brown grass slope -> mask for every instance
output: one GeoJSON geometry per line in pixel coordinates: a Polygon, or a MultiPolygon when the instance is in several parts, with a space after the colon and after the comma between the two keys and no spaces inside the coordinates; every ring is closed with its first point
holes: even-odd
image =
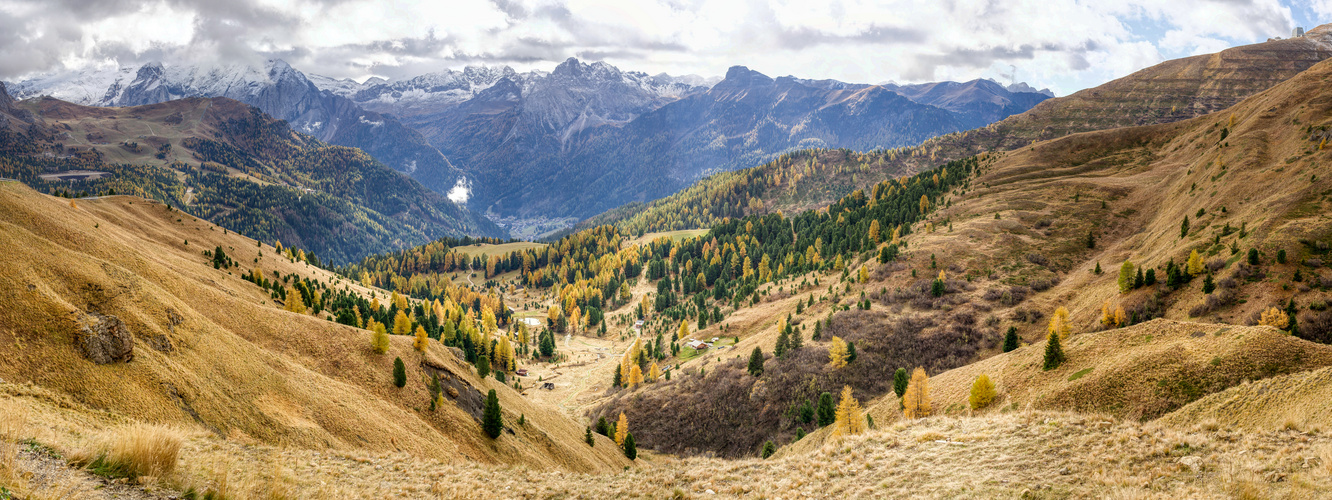
{"type": "Polygon", "coordinates": [[[314,449],[360,449],[403,452],[453,462],[515,463],[587,471],[617,468],[628,463],[608,446],[587,451],[580,426],[559,414],[530,404],[504,385],[477,379],[473,371],[436,343],[424,356],[412,350],[409,337],[394,337],[388,355],[372,354],[367,331],[284,311],[258,287],[227,271],[213,269],[201,252],[220,245],[245,268],[255,265],[269,272],[295,273],[342,287],[329,272],[279,259],[274,249],[154,203],[126,196],[70,202],[37,193],[17,183],[0,183],[0,298],[0,360],[0,380],[34,384],[67,396],[89,410],[101,410],[139,421],[196,425],[228,438],[314,449]],[[506,424],[513,430],[494,442],[484,435],[466,402],[478,399],[462,397],[431,414],[424,380],[427,365],[466,395],[494,388],[500,393],[506,424]],[[97,366],[83,357],[75,344],[80,324],[90,323],[92,312],[120,317],[137,340],[132,362],[97,366]],[[393,357],[402,356],[408,367],[408,387],[397,390],[391,380],[393,357]],[[525,415],[527,426],[517,426],[518,416],[525,415]]]}
{"type": "Polygon", "coordinates": [[[1249,429],[1317,429],[1325,431],[1332,425],[1332,367],[1290,374],[1239,385],[1218,393],[1207,396],[1163,417],[1161,422],[1181,426],[1197,422],[1214,422],[1220,425],[1249,429]]]}

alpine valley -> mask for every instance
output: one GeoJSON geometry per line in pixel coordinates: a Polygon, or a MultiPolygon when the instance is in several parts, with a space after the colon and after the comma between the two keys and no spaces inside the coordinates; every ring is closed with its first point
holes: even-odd
{"type": "MultiPolygon", "coordinates": [[[[1332,24],[1284,37],[1161,62],[1064,96],[989,80],[875,85],[765,75],[737,65],[720,77],[650,75],[568,58],[548,72],[479,65],[400,79],[345,80],[306,75],[281,62],[208,68],[155,63],[36,76],[0,89],[0,499],[485,498],[1328,498],[1332,483],[1332,122],[1332,24]]],[[[529,13],[518,3],[496,2],[512,23],[529,13]]]]}

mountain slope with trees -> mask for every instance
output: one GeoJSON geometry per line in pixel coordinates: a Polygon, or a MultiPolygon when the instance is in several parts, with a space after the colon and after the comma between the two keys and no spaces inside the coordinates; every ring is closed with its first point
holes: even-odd
{"type": "Polygon", "coordinates": [[[156,199],[250,236],[302,248],[335,263],[443,237],[469,235],[501,236],[505,233],[494,224],[383,165],[360,150],[330,145],[290,130],[285,122],[268,117],[257,109],[227,98],[177,100],[162,104],[125,108],[101,108],[80,106],[53,99],[36,99],[15,104],[31,123],[12,124],[3,139],[3,176],[17,178],[45,192],[74,196],[134,194],[156,199]],[[107,177],[68,181],[50,177],[73,169],[109,172],[107,177]]]}

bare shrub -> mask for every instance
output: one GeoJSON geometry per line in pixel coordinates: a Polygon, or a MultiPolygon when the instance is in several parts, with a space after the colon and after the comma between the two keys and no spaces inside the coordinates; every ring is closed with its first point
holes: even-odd
{"type": "Polygon", "coordinates": [[[988,288],[982,296],[982,299],[988,301],[993,302],[998,301],[1003,298],[1003,294],[1007,290],[999,288],[988,288]]]}
{"type": "Polygon", "coordinates": [[[1154,294],[1146,295],[1129,302],[1125,306],[1125,311],[1131,321],[1134,323],[1142,322],[1163,316],[1165,311],[1164,305],[1161,299],[1160,292],[1154,294]]]}
{"type": "Polygon", "coordinates": [[[1057,280],[1053,278],[1037,278],[1030,281],[1029,285],[1032,290],[1037,291],[1045,291],[1054,286],[1057,282],[1057,280]]]}
{"type": "Polygon", "coordinates": [[[1228,289],[1232,289],[1237,288],[1238,284],[1237,280],[1231,277],[1227,277],[1222,279],[1217,283],[1221,288],[1228,289]]]}
{"type": "Polygon", "coordinates": [[[872,276],[876,281],[881,281],[890,277],[897,272],[906,269],[907,266],[903,263],[899,261],[893,261],[880,265],[873,271],[872,276]]]}
{"type": "Polygon", "coordinates": [[[1332,311],[1325,307],[1320,311],[1307,311],[1303,312],[1298,316],[1299,332],[1299,336],[1308,340],[1328,344],[1332,344],[1332,311]]]}
{"type": "Polygon", "coordinates": [[[1206,295],[1204,302],[1191,308],[1189,313],[1190,317],[1199,317],[1210,312],[1218,310],[1234,303],[1236,298],[1236,293],[1233,288],[1222,288],[1212,294],[1206,295]]]}
{"type": "Polygon", "coordinates": [[[1327,289],[1332,288],[1332,276],[1320,276],[1319,281],[1322,288],[1327,289]]]}
{"type": "Polygon", "coordinates": [[[1305,265],[1312,268],[1318,268],[1323,266],[1324,262],[1322,259],[1316,258],[1310,258],[1305,261],[1305,265]]]}
{"type": "Polygon", "coordinates": [[[1250,265],[1242,262],[1237,264],[1234,272],[1232,272],[1231,277],[1240,280],[1258,281],[1266,278],[1266,274],[1259,267],[1250,265]]]}
{"type": "Polygon", "coordinates": [[[1030,263],[1044,267],[1048,267],[1049,263],[1049,259],[1045,255],[1038,253],[1034,252],[1026,254],[1025,258],[1030,263]]]}
{"type": "Polygon", "coordinates": [[[1206,269],[1210,272],[1214,273],[1223,269],[1226,267],[1226,259],[1219,257],[1214,258],[1210,259],[1206,262],[1206,269]]]}
{"type": "Polygon", "coordinates": [[[1034,229],[1043,229],[1051,226],[1053,221],[1047,218],[1045,219],[1041,219],[1037,221],[1034,225],[1034,229]]]}

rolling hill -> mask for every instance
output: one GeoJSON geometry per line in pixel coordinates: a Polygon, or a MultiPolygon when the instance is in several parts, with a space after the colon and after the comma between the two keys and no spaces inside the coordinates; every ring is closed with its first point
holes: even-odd
{"type": "Polygon", "coordinates": [[[582,427],[561,414],[530,403],[510,386],[482,378],[452,350],[434,341],[421,353],[413,349],[411,336],[392,336],[387,355],[373,353],[368,330],[334,323],[329,313],[290,313],[265,290],[224,267],[220,269],[200,250],[216,248],[284,283],[309,280],[331,297],[336,289],[366,296],[385,293],[342,280],[325,271],[284,256],[276,249],[150,200],[124,195],[72,201],[41,194],[17,182],[0,182],[0,239],[7,250],[0,271],[5,306],[0,314],[0,354],[8,361],[0,367],[0,384],[7,402],[30,401],[36,411],[51,401],[61,402],[50,410],[81,424],[84,434],[134,421],[187,427],[232,442],[330,452],[392,452],[445,463],[490,463],[586,472],[616,470],[629,463],[612,445],[585,450],[582,427]],[[507,431],[498,441],[488,438],[479,426],[484,392],[493,389],[499,393],[507,431]],[[394,356],[407,360],[407,386],[396,388],[391,377],[394,356]],[[430,405],[429,376],[438,376],[444,389],[439,409],[430,405]]]}
{"type": "Polygon", "coordinates": [[[355,149],[329,145],[290,130],[285,122],[272,119],[255,108],[226,98],[174,100],[166,103],[124,108],[86,107],[44,97],[11,105],[27,122],[12,120],[4,139],[3,176],[20,179],[44,191],[80,195],[131,193],[157,199],[246,235],[311,251],[334,264],[447,236],[477,235],[502,236],[504,230],[355,149]],[[108,171],[108,177],[69,181],[52,177],[73,170],[108,171]]]}

